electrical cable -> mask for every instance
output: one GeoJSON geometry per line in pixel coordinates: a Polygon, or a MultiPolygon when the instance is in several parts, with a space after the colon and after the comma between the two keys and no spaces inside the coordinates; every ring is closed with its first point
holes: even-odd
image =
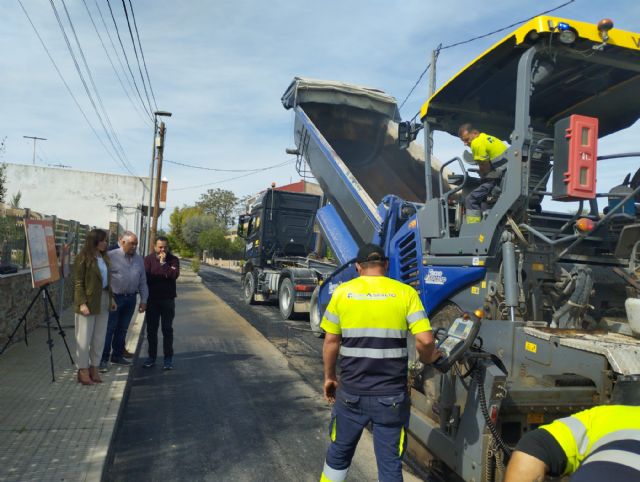
{"type": "Polygon", "coordinates": [[[168,160],[164,159],[163,162],[169,163],[185,167],[203,170],[209,171],[222,172],[238,172],[236,173],[245,172],[255,172],[273,168],[281,166],[286,163],[280,163],[276,165],[265,167],[267,168],[243,169],[225,169],[211,168],[202,166],[192,165],[175,161],[168,160]]]}
{"type": "MultiPolygon", "coordinates": [[[[120,66],[123,75],[126,80],[129,87],[131,91],[135,95],[134,90],[136,90],[134,85],[131,80],[125,68],[118,50],[115,44],[111,35],[103,14],[102,13],[98,0],[94,0],[95,5],[100,17],[103,26],[106,32],[110,42],[111,46],[120,66]]],[[[139,101],[140,100],[142,108],[142,112],[149,116],[149,121],[152,126],[153,122],[153,115],[149,112],[140,95],[138,97],[139,101]]]]}
{"type": "Polygon", "coordinates": [[[230,181],[235,180],[272,169],[283,166],[290,163],[294,162],[294,160],[288,160],[282,163],[272,166],[265,168],[252,172],[226,179],[209,183],[179,188],[170,189],[170,191],[179,191],[198,188],[210,186],[219,184],[230,181]]]}
{"type": "Polygon", "coordinates": [[[127,157],[126,153],[120,142],[103,102],[101,96],[95,83],[94,79],[75,29],[74,25],[67,8],[65,0],[60,0],[62,4],[68,21],[70,26],[79,52],[90,81],[90,82],[103,114],[109,127],[111,135],[115,143],[115,147],[119,149],[119,152],[124,161],[129,167],[128,171],[133,174],[132,172],[133,166],[127,157]]]}
{"type": "MultiPolygon", "coordinates": [[[[152,112],[151,103],[147,89],[145,80],[142,71],[139,58],[135,41],[133,35],[125,0],[122,0],[122,4],[132,44],[140,76],[147,101],[152,112]]],[[[158,110],[156,105],[156,111],[158,110]]]]}
{"type": "Polygon", "coordinates": [[[149,125],[152,125],[150,119],[144,117],[141,113],[138,107],[134,102],[119,73],[115,66],[101,35],[96,24],[89,8],[86,0],[82,0],[88,15],[99,39],[105,53],[124,92],[129,100],[136,113],[140,116],[143,121],[149,125]]]}
{"type": "Polygon", "coordinates": [[[140,39],[139,33],[131,0],[129,0],[129,4],[132,17],[140,51],[142,57],[143,63],[144,68],[149,86],[150,91],[153,99],[156,110],[158,110],[156,101],[155,94],[152,87],[144,53],[140,39]]]}
{"type": "Polygon", "coordinates": [[[21,0],[17,0],[23,11],[50,60],[53,64],[54,68],[84,119],[102,146],[115,163],[119,162],[104,142],[102,138],[98,133],[96,129],[90,121],[87,116],[60,70],[52,56],[49,50],[32,20],[25,8],[21,0]]]}
{"type": "MultiPolygon", "coordinates": [[[[436,49],[436,57],[439,55],[440,51],[448,49],[482,39],[503,31],[507,30],[531,20],[539,16],[548,14],[560,9],[570,4],[575,2],[575,0],[568,0],[568,1],[551,9],[540,12],[535,15],[501,28],[469,39],[444,46],[441,43],[436,49]]],[[[401,109],[414,91],[431,66],[430,62],[422,72],[408,94],[400,105],[399,109],[401,109]]]]}
{"type": "Polygon", "coordinates": [[[477,391],[480,408],[486,424],[494,439],[498,445],[502,450],[508,459],[511,455],[511,449],[506,444],[499,433],[490,416],[485,395],[484,384],[482,377],[482,372],[478,367],[474,372],[473,378],[476,382],[477,387],[477,391]]]}
{"type": "Polygon", "coordinates": [[[116,30],[117,37],[123,53],[127,67],[133,81],[134,86],[142,104],[145,106],[145,111],[148,107],[148,112],[151,118],[153,118],[153,110],[150,104],[148,106],[145,104],[135,79],[135,77],[131,68],[127,54],[122,41],[115,17],[109,0],[107,0],[107,3],[114,26],[116,30]]]}

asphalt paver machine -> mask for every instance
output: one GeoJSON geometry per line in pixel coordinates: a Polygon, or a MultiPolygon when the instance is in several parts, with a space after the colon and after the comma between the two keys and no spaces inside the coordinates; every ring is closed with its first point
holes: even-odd
{"type": "Polygon", "coordinates": [[[283,97],[285,107],[294,109],[296,153],[305,159],[330,202],[316,214],[324,236],[342,265],[320,285],[312,297],[311,324],[315,329],[336,285],[355,276],[353,259],[359,243],[373,241],[383,245],[390,259],[389,275],[416,288],[429,314],[443,357],[435,366],[421,366],[409,338],[412,409],[410,428],[417,454],[447,480],[501,481],[508,455],[523,434],[556,418],[599,404],[640,402],[640,173],[620,172],[621,185],[608,192],[597,192],[597,171],[617,172],[616,159],[632,153],[603,155],[597,152],[598,139],[631,126],[640,118],[640,35],[615,29],[610,20],[594,24],[544,16],[529,21],[475,59],[428,99],[420,113],[426,139],[437,129],[456,136],[460,125],[468,122],[508,143],[497,191],[478,224],[464,223],[463,197],[478,182],[459,157],[440,165],[426,148],[423,157],[416,154],[415,144],[402,150],[419,129],[399,122],[395,100],[380,91],[343,84],[295,79],[283,97]],[[548,210],[549,200],[571,203],[562,213],[548,210]],[[458,164],[458,175],[447,170],[450,164],[458,164]]]}

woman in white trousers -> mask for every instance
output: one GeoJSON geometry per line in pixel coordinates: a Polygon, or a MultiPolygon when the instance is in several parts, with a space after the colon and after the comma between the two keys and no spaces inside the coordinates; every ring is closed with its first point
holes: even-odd
{"type": "Polygon", "coordinates": [[[107,233],[99,229],[93,229],[88,233],[84,247],[77,256],[74,267],[74,300],[75,314],[76,357],[78,369],[77,380],[84,385],[89,385],[102,382],[98,370],[106,334],[108,315],[109,309],[115,309],[115,303],[110,284],[109,259],[106,254],[107,244],[107,233]]]}

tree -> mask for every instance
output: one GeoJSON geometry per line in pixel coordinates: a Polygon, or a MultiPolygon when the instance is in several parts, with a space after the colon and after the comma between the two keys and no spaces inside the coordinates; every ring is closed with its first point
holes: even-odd
{"type": "Polygon", "coordinates": [[[186,242],[183,237],[183,226],[187,220],[193,217],[202,215],[202,211],[200,208],[193,206],[184,206],[181,208],[176,207],[170,216],[170,232],[168,236],[170,244],[174,250],[179,252],[183,256],[188,257],[193,256],[193,250],[186,242]]]}
{"type": "Polygon", "coordinates": [[[222,226],[227,227],[234,225],[234,214],[239,200],[235,194],[231,191],[218,188],[214,190],[210,189],[205,193],[201,195],[200,199],[196,204],[197,207],[201,208],[204,214],[211,216],[222,226]]]}
{"type": "Polygon", "coordinates": [[[219,228],[224,230],[213,216],[203,215],[191,217],[185,221],[182,230],[182,236],[188,247],[200,252],[202,249],[199,243],[200,235],[201,233],[219,228]]]}
{"type": "Polygon", "coordinates": [[[6,164],[2,163],[0,163],[0,203],[4,202],[7,191],[6,184],[6,164]]]}
{"type": "Polygon", "coordinates": [[[227,258],[230,251],[230,242],[225,237],[225,231],[223,227],[219,226],[214,226],[201,232],[198,239],[198,244],[201,250],[206,250],[210,256],[220,258],[227,258]]]}

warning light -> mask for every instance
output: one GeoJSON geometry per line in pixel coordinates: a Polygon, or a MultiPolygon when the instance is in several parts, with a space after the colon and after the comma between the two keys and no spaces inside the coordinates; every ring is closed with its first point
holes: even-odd
{"type": "Polygon", "coordinates": [[[474,315],[479,319],[485,318],[484,317],[484,311],[481,309],[477,309],[474,311],[474,315]]]}
{"type": "Polygon", "coordinates": [[[559,22],[557,25],[557,29],[560,31],[564,31],[570,29],[570,25],[567,23],[563,22],[559,22]]]}
{"type": "Polygon", "coordinates": [[[591,219],[585,218],[581,218],[576,221],[576,228],[580,231],[584,233],[587,233],[593,231],[595,224],[591,219]]]}

